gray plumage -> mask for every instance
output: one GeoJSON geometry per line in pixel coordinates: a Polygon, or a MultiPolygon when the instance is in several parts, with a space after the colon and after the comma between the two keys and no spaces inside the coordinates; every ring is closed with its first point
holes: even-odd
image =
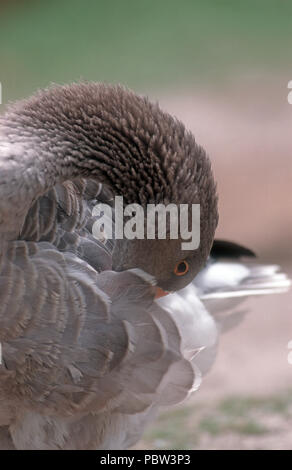
{"type": "Polygon", "coordinates": [[[129,446],[139,438],[145,424],[159,405],[171,405],[179,402],[198,386],[200,374],[193,360],[193,344],[184,345],[182,332],[173,318],[154,301],[156,285],[169,290],[175,290],[189,283],[208,258],[217,222],[217,200],[214,181],[208,158],[182,124],[160,110],[158,106],[122,88],[95,84],[80,84],[46,90],[29,99],[11,106],[0,119],[0,337],[3,359],[0,368],[0,423],[12,437],[13,444],[19,449],[120,448],[129,446]],[[97,201],[109,201],[111,193],[123,195],[126,202],[201,203],[201,245],[195,252],[181,252],[180,240],[123,240],[112,245],[95,240],[91,232],[93,222],[92,209],[97,201]],[[187,257],[190,268],[188,275],[177,279],[173,271],[177,261],[187,257]]]}
{"type": "MultiPolygon", "coordinates": [[[[208,258],[218,218],[215,185],[208,158],[182,124],[148,101],[122,88],[91,83],[50,88],[10,107],[0,119],[0,337],[3,361],[0,366],[0,443],[4,448],[33,449],[120,449],[134,444],[140,437],[146,424],[155,414],[159,406],[173,405],[182,401],[199,386],[202,373],[206,373],[214,361],[222,321],[206,296],[230,291],[229,278],[223,286],[221,277],[213,276],[214,259],[210,258],[205,269],[194,279],[208,258]],[[113,194],[123,195],[126,202],[138,202],[145,206],[148,202],[201,203],[201,245],[195,252],[181,252],[181,240],[96,240],[91,233],[95,219],[92,209],[99,201],[111,204],[113,194]],[[173,272],[176,263],[185,258],[191,268],[185,276],[176,277],[173,272]],[[156,286],[172,291],[183,290],[154,302],[156,286]]],[[[232,291],[244,289],[246,277],[235,274],[232,291]]],[[[262,284],[275,281],[271,271],[258,271],[262,284]]],[[[258,282],[259,278],[252,268],[250,276],[258,282]]]]}

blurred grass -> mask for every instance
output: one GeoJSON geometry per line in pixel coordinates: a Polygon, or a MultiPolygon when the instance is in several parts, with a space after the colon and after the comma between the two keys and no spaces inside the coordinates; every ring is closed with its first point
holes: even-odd
{"type": "Polygon", "coordinates": [[[274,433],[279,434],[279,429],[269,421],[273,418],[272,423],[285,423],[292,418],[292,391],[288,390],[281,393],[263,397],[233,396],[214,403],[199,402],[194,405],[182,405],[173,410],[162,413],[157,420],[146,433],[143,440],[143,448],[182,449],[180,450],[195,449],[199,446],[202,439],[209,436],[212,443],[217,436],[221,438],[228,435],[239,436],[239,440],[252,436],[255,440],[274,433]]]}
{"type": "Polygon", "coordinates": [[[161,414],[158,419],[145,435],[144,440],[147,448],[164,448],[179,449],[183,450],[191,448],[198,440],[198,433],[196,427],[189,426],[189,419],[190,413],[193,414],[197,412],[197,407],[185,406],[187,407],[181,407],[161,414]]]}
{"type": "Polygon", "coordinates": [[[120,2],[112,0],[53,0],[49,2],[42,0],[19,1],[3,4],[0,13],[0,80],[3,84],[5,101],[31,93],[34,89],[47,85],[51,82],[69,82],[80,78],[124,83],[133,88],[176,87],[206,81],[213,84],[221,80],[228,80],[235,74],[240,74],[253,69],[287,68],[291,65],[292,1],[259,0],[236,2],[229,0],[183,0],[179,2],[172,0],[124,0],[120,2]]]}

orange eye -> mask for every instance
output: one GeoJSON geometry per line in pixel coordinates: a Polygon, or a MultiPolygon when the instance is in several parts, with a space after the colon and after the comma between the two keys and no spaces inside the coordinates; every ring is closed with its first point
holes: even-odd
{"type": "Polygon", "coordinates": [[[178,262],[174,270],[174,272],[177,276],[181,276],[186,274],[187,273],[189,269],[189,265],[187,261],[183,260],[185,261],[182,261],[178,262]]]}

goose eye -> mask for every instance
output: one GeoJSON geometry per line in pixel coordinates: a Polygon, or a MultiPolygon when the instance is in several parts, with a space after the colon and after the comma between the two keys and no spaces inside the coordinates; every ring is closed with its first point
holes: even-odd
{"type": "Polygon", "coordinates": [[[189,265],[187,261],[183,260],[185,261],[181,261],[178,263],[177,264],[174,270],[174,272],[177,276],[181,276],[186,274],[187,273],[189,269],[189,265]]]}

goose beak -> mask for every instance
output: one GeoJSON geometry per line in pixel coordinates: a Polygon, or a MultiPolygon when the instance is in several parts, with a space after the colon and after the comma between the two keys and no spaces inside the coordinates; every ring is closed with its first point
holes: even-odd
{"type": "Polygon", "coordinates": [[[165,291],[159,287],[156,287],[155,298],[156,299],[157,299],[164,296],[168,295],[170,293],[167,291],[165,291]]]}

